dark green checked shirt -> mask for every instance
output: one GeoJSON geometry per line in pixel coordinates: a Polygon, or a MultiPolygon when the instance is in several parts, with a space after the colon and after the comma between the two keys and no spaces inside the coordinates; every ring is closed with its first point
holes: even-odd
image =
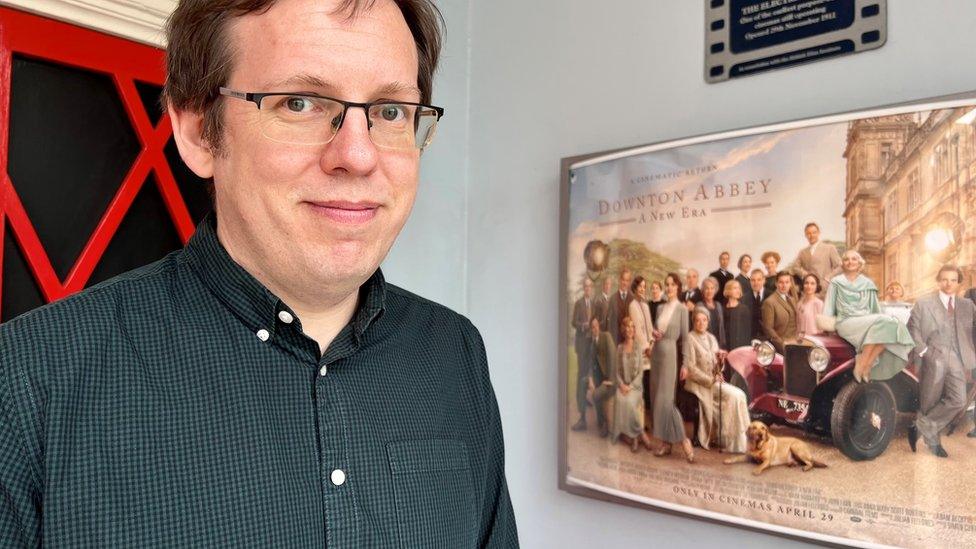
{"type": "Polygon", "coordinates": [[[0,546],[111,547],[514,547],[519,543],[504,475],[502,434],[482,341],[476,329],[462,316],[386,283],[379,271],[362,287],[356,314],[321,357],[316,343],[307,337],[293,312],[232,260],[217,240],[214,218],[203,222],[187,247],[152,264],[0,325],[0,546]]]}

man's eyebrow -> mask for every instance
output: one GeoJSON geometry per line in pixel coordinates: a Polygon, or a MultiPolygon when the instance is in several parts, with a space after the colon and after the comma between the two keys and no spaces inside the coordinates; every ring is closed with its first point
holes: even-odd
{"type": "Polygon", "coordinates": [[[408,92],[420,96],[421,92],[417,86],[394,81],[380,88],[379,93],[381,95],[396,95],[401,93],[408,92]]]}
{"type": "Polygon", "coordinates": [[[308,74],[301,74],[297,75],[293,75],[287,79],[267,84],[267,88],[270,90],[276,90],[276,89],[291,85],[303,85],[318,88],[334,89],[334,86],[326,82],[315,76],[308,74]]]}
{"type": "MultiPolygon", "coordinates": [[[[283,80],[268,84],[267,89],[274,91],[290,86],[298,85],[333,91],[337,90],[336,86],[313,75],[307,74],[298,74],[283,80]]],[[[416,85],[406,84],[398,81],[394,81],[383,86],[377,91],[377,96],[395,96],[404,93],[408,93],[413,94],[419,97],[422,93],[416,85]]]]}

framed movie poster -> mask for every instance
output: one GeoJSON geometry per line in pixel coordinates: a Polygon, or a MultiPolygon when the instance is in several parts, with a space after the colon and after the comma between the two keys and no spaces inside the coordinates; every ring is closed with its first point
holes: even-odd
{"type": "Polygon", "coordinates": [[[976,317],[976,95],[966,95],[686,139],[563,160],[561,209],[560,488],[574,493],[831,543],[917,547],[976,546],[976,431],[973,420],[976,317]]]}

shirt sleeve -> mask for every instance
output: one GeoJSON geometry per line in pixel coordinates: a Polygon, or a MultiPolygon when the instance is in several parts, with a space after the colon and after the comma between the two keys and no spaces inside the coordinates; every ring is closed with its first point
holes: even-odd
{"type": "Polygon", "coordinates": [[[17,391],[8,366],[4,364],[4,357],[0,353],[0,548],[17,548],[40,547],[41,501],[37,469],[32,463],[23,432],[23,414],[18,412],[17,391]]]}
{"type": "Polygon", "coordinates": [[[477,330],[472,327],[477,344],[476,350],[479,354],[478,360],[483,388],[483,412],[484,412],[486,468],[483,480],[483,493],[481,515],[481,522],[479,526],[478,547],[485,548],[518,548],[519,544],[514,513],[507,486],[504,467],[504,443],[500,417],[496,399],[489,375],[486,352],[483,341],[477,330]]]}

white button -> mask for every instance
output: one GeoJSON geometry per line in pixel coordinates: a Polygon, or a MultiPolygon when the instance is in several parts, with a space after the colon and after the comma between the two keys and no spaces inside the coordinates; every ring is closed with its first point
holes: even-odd
{"type": "Polygon", "coordinates": [[[283,310],[278,313],[278,317],[282,322],[286,324],[291,324],[295,318],[288,312],[283,310]]]}
{"type": "Polygon", "coordinates": [[[344,472],[340,469],[335,469],[337,470],[333,470],[330,476],[331,481],[334,485],[339,486],[343,484],[346,480],[346,476],[344,472]]]}
{"type": "Polygon", "coordinates": [[[256,336],[262,341],[267,341],[270,337],[270,333],[265,329],[261,329],[256,332],[256,336]]]}
{"type": "Polygon", "coordinates": [[[327,366],[322,366],[319,372],[320,376],[326,376],[328,371],[328,370],[327,366]]]}

